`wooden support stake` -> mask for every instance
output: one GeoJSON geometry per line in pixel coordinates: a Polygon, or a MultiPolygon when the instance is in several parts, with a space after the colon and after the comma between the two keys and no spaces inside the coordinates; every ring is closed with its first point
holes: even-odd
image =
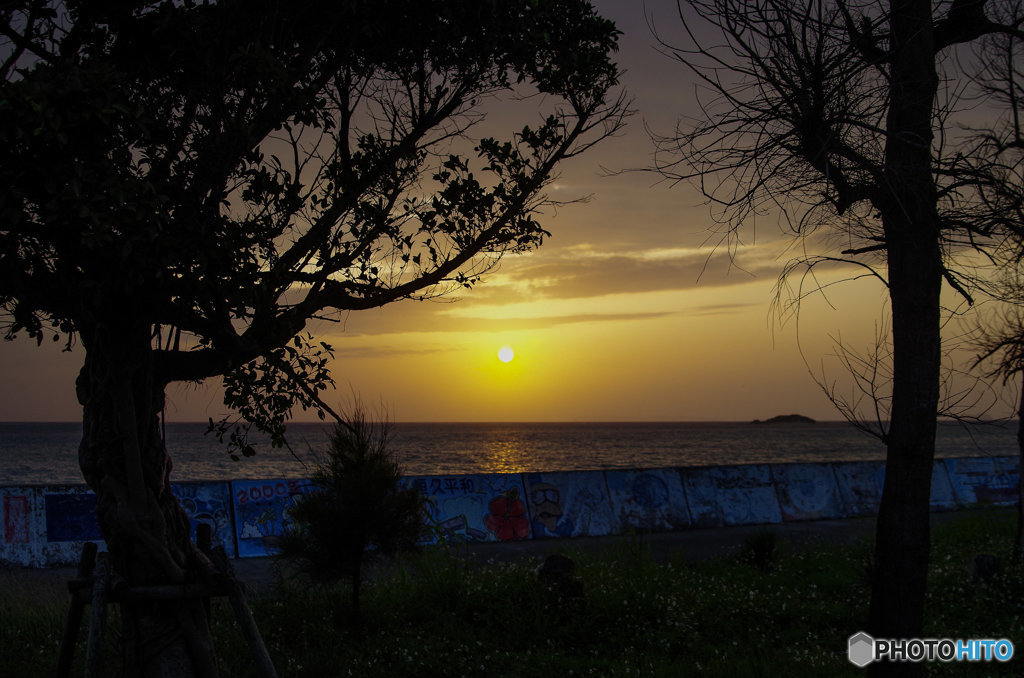
{"type": "Polygon", "coordinates": [[[78,636],[85,604],[77,586],[73,585],[91,577],[95,566],[97,549],[97,545],[92,542],[85,542],[77,569],[76,581],[68,584],[69,592],[71,596],[64,633],[61,643],[56,673],[56,678],[69,678],[78,636]]]}
{"type": "Polygon", "coordinates": [[[212,584],[196,584],[136,587],[113,584],[105,553],[97,556],[95,543],[87,543],[83,549],[76,579],[67,583],[72,596],[57,669],[57,678],[69,678],[77,637],[80,629],[84,605],[89,602],[92,606],[87,637],[84,678],[98,678],[101,674],[103,641],[105,632],[107,605],[113,602],[126,601],[182,600],[192,598],[203,598],[208,606],[210,597],[227,596],[254,660],[259,678],[277,678],[277,674],[233,569],[222,546],[210,549],[209,532],[198,539],[219,572],[219,580],[212,584]]]}
{"type": "Polygon", "coordinates": [[[103,638],[105,630],[107,599],[107,588],[109,579],[108,566],[105,554],[101,554],[97,559],[96,570],[93,580],[90,621],[86,649],[86,655],[85,678],[100,678],[103,638]]]}
{"type": "MultiPolygon", "coordinates": [[[[212,543],[212,528],[210,524],[201,521],[196,528],[196,544],[198,549],[209,559],[211,555],[212,543]]],[[[206,616],[206,621],[209,626],[211,618],[211,601],[208,596],[203,602],[204,611],[206,616]]]]}
{"type": "Polygon", "coordinates": [[[196,545],[202,552],[208,556],[211,552],[212,536],[212,528],[208,523],[202,522],[196,526],[196,545]]]}
{"type": "Polygon", "coordinates": [[[277,674],[254,619],[248,606],[241,588],[234,574],[233,568],[230,563],[222,546],[218,546],[211,551],[214,564],[221,570],[225,577],[226,593],[235,613],[237,621],[245,637],[253,658],[256,663],[257,675],[261,678],[277,678],[277,674]]]}

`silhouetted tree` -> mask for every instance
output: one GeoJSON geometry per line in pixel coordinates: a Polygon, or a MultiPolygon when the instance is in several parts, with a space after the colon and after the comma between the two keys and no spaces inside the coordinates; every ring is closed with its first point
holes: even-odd
{"type": "MultiPolygon", "coordinates": [[[[1015,233],[992,256],[1003,270],[987,289],[989,295],[998,303],[995,311],[983,318],[978,346],[980,350],[977,365],[987,365],[989,377],[1001,377],[1004,386],[1024,372],[1024,280],[1021,266],[1024,261],[1024,239],[1019,235],[1024,229],[1024,69],[1024,37],[1013,35],[995,35],[981,45],[977,59],[980,66],[977,78],[999,116],[985,128],[973,124],[971,138],[976,144],[957,167],[957,175],[965,191],[974,192],[972,219],[995,228],[1003,227],[1015,233]]],[[[1018,561],[1024,552],[1024,478],[1018,478],[1018,520],[1013,554],[1018,561]]],[[[1018,398],[1018,428],[1019,468],[1024,469],[1024,380],[1018,398]]]]}
{"type": "MultiPolygon", "coordinates": [[[[976,365],[988,365],[987,376],[1001,378],[1003,385],[1008,384],[1021,374],[1021,382],[1017,403],[1018,429],[1016,434],[1018,445],[1018,471],[1024,468],[1024,282],[1020,279],[1021,271],[1015,268],[1012,273],[1006,276],[1000,297],[1001,309],[988,319],[988,326],[983,328],[978,341],[979,354],[976,365]]],[[[1024,553],[1024,478],[1024,474],[1018,473],[1017,502],[1017,526],[1013,549],[1014,559],[1019,561],[1024,553]]]]}
{"type": "MultiPolygon", "coordinates": [[[[80,341],[86,357],[75,387],[83,408],[82,473],[98,497],[98,517],[115,569],[131,586],[179,583],[202,577],[208,566],[189,540],[189,522],[168,488],[171,465],[158,425],[167,384],[224,375],[228,405],[279,441],[293,407],[315,407],[328,384],[330,347],[316,342],[305,327],[314,319],[470,286],[503,254],[538,247],[546,233],[536,217],[555,167],[617,129],[626,111],[622,100],[609,95],[619,76],[610,57],[618,32],[584,0],[164,1],[20,0],[0,7],[0,304],[10,317],[5,334],[80,341]],[[503,139],[487,137],[468,145],[468,134],[500,94],[534,94],[538,112],[503,139]]],[[[139,675],[212,675],[215,671],[201,604],[124,603],[125,639],[139,675]]],[[[251,453],[244,427],[231,430],[239,449],[251,453]]]]}
{"type": "MultiPolygon", "coordinates": [[[[964,197],[952,173],[957,149],[952,149],[953,95],[971,79],[945,58],[960,45],[997,33],[1019,35],[1024,10],[1018,2],[1001,3],[1000,20],[991,20],[985,0],[955,0],[935,4],[926,0],[855,1],[831,0],[694,0],[678,3],[688,43],[666,46],[698,79],[698,90],[711,94],[700,102],[707,115],[660,141],[658,168],[672,179],[696,181],[730,233],[735,233],[747,217],[767,208],[781,209],[799,236],[823,227],[840,232],[850,247],[809,263],[843,260],[869,267],[888,287],[892,321],[892,389],[886,475],[876,534],[876,576],[873,585],[869,630],[880,637],[916,637],[922,630],[929,546],[929,504],[941,362],[940,293],[943,281],[966,296],[965,284],[953,269],[953,256],[963,245],[981,245],[1001,235],[988,224],[954,218],[964,197]],[[947,85],[940,91],[940,69],[947,85]]],[[[878,664],[872,670],[915,673],[920,666],[878,664]]]]}

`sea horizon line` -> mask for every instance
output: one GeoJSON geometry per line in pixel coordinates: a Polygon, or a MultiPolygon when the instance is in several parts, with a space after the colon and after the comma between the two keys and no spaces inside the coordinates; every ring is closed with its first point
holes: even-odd
{"type": "MultiPolygon", "coordinates": [[[[545,420],[387,420],[387,424],[404,425],[598,425],[671,425],[744,424],[793,425],[797,426],[819,424],[853,424],[845,419],[819,419],[812,422],[771,422],[759,419],[679,419],[675,420],[661,419],[607,420],[575,419],[552,419],[545,420]]],[[[57,420],[30,419],[26,420],[0,420],[0,425],[70,425],[82,424],[81,420],[57,420]]],[[[331,425],[331,420],[305,420],[288,421],[286,425],[331,425]]],[[[982,425],[1015,423],[1017,418],[982,420],[968,423],[982,425]]],[[[208,425],[209,421],[197,420],[166,421],[166,425],[208,425]]],[[[964,423],[956,420],[939,417],[937,423],[964,423]]]]}

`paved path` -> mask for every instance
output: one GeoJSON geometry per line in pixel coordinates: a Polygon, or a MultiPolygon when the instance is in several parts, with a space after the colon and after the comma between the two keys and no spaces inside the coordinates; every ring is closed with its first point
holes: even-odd
{"type": "MultiPolygon", "coordinates": [[[[633,540],[642,539],[656,560],[663,561],[680,558],[693,561],[715,558],[737,551],[752,537],[770,531],[790,548],[826,543],[848,544],[871,539],[875,525],[874,517],[761,525],[700,529],[636,536],[628,535],[566,539],[547,539],[500,543],[490,542],[451,547],[454,553],[479,563],[524,561],[539,564],[551,553],[576,553],[597,554],[628,548],[633,540]]],[[[14,567],[0,570],[0,588],[19,587],[45,595],[67,595],[66,582],[75,576],[75,567],[40,569],[14,567]]],[[[231,561],[238,577],[251,591],[272,592],[276,579],[273,568],[274,558],[245,558],[231,561]]],[[[963,512],[950,512],[932,514],[933,526],[945,522],[963,512]]]]}
{"type": "MultiPolygon", "coordinates": [[[[836,542],[851,542],[869,537],[874,527],[874,519],[845,519],[837,520],[719,528],[696,529],[678,532],[565,539],[547,539],[512,542],[490,542],[451,546],[452,553],[481,563],[522,561],[540,563],[550,553],[582,553],[597,554],[627,548],[634,540],[641,539],[650,549],[654,558],[664,561],[676,558],[703,560],[721,556],[737,550],[752,536],[765,532],[773,532],[782,540],[795,546],[823,541],[836,542]]],[[[28,587],[43,591],[66,592],[66,581],[75,577],[76,568],[69,566],[43,569],[15,567],[0,571],[0,586],[28,587]]],[[[244,558],[231,561],[238,577],[251,589],[262,591],[271,589],[275,580],[272,558],[244,558]]]]}

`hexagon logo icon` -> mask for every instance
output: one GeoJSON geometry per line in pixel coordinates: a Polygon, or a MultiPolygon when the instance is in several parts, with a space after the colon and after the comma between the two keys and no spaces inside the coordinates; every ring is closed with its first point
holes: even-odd
{"type": "Polygon", "coordinates": [[[848,643],[848,657],[849,661],[858,667],[862,668],[870,663],[874,660],[874,638],[864,632],[860,632],[850,637],[848,643]]]}

